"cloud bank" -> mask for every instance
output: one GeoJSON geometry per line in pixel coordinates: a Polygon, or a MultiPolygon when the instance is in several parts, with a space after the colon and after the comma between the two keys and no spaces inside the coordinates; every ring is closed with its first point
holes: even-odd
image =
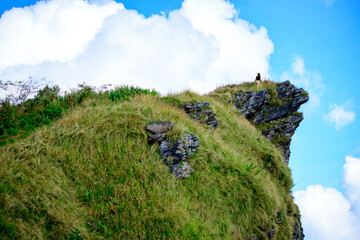
{"type": "Polygon", "coordinates": [[[171,11],[168,16],[156,15],[147,18],[135,11],[125,9],[123,4],[110,0],[87,1],[81,0],[52,0],[48,1],[40,1],[33,6],[13,9],[4,13],[0,20],[0,79],[13,81],[25,79],[30,76],[37,78],[45,78],[63,87],[73,87],[82,82],[97,86],[107,83],[120,85],[125,84],[155,89],[163,93],[188,89],[202,93],[212,90],[220,85],[253,80],[257,72],[268,75],[269,59],[274,47],[264,27],[257,28],[248,22],[238,18],[233,5],[223,0],[185,0],[180,9],[171,11]]]}
{"type": "Polygon", "coordinates": [[[310,71],[305,68],[305,63],[304,59],[300,56],[295,56],[291,65],[291,69],[283,73],[280,78],[283,81],[287,80],[291,80],[292,83],[298,87],[304,88],[309,94],[309,101],[304,107],[304,113],[311,113],[317,110],[320,105],[321,101],[321,97],[325,88],[321,75],[315,71],[310,71]]]}
{"type": "Polygon", "coordinates": [[[347,107],[347,104],[341,105],[337,105],[335,104],[330,106],[331,112],[327,115],[327,119],[332,123],[334,124],[336,129],[338,130],[345,126],[346,125],[352,123],[355,119],[356,114],[352,111],[348,111],[344,109],[347,107]]]}
{"type": "Polygon", "coordinates": [[[343,186],[344,194],[333,188],[328,188],[318,185],[308,186],[306,190],[302,190],[294,192],[295,202],[299,206],[302,216],[302,222],[306,239],[311,240],[320,240],[318,239],[335,240],[341,239],[354,240],[359,239],[360,233],[360,159],[348,156],[346,158],[346,162],[343,168],[344,172],[343,186]]]}

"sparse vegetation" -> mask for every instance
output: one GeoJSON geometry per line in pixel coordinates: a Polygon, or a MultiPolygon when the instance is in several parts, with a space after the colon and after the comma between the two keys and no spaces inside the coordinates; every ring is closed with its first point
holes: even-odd
{"type": "Polygon", "coordinates": [[[278,98],[278,94],[276,88],[277,87],[275,83],[274,85],[271,85],[273,86],[267,88],[268,92],[270,96],[269,101],[268,99],[268,104],[271,106],[280,106],[282,105],[282,101],[278,98]]]}
{"type": "Polygon", "coordinates": [[[279,87],[279,83],[267,80],[263,80],[265,81],[261,81],[261,84],[259,89],[257,89],[257,86],[255,82],[247,82],[239,84],[231,84],[220,87],[216,89],[208,95],[212,96],[218,94],[226,94],[231,95],[231,96],[237,92],[241,91],[245,92],[246,91],[261,91],[265,89],[271,89],[274,88],[275,90],[278,85],[279,87]]]}
{"type": "MultiPolygon", "coordinates": [[[[281,152],[243,117],[239,116],[232,106],[212,95],[202,96],[187,92],[162,98],[152,91],[125,87],[111,91],[97,93],[90,87],[83,85],[78,91],[59,96],[57,90],[51,87],[24,104],[26,111],[22,111],[9,103],[7,113],[4,109],[0,119],[15,119],[16,125],[3,125],[3,132],[9,135],[32,130],[31,134],[24,141],[8,144],[0,150],[0,239],[218,239],[242,239],[258,237],[266,239],[265,231],[274,230],[274,239],[291,239],[294,224],[299,213],[291,195],[292,182],[290,171],[283,161],[281,152]],[[195,170],[190,178],[182,180],[175,179],[162,162],[157,145],[148,145],[145,127],[151,121],[168,121],[176,124],[169,134],[174,139],[186,131],[199,137],[200,145],[196,154],[188,160],[195,170]],[[209,131],[201,123],[191,120],[181,108],[175,107],[192,101],[209,101],[221,123],[217,129],[209,131]],[[30,119],[30,115],[44,119],[35,124],[17,124],[23,119],[30,119]]],[[[233,86],[229,91],[216,89],[216,94],[232,94],[233,89],[245,89],[247,86],[233,86]]],[[[248,85],[256,88],[256,83],[248,85]]]]}
{"type": "Polygon", "coordinates": [[[304,91],[302,93],[301,91],[301,96],[305,96],[303,97],[308,96],[308,92],[304,91]]]}

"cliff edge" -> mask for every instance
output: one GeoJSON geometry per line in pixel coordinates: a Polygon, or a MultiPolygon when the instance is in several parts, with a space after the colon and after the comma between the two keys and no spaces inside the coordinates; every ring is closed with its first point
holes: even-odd
{"type": "Polygon", "coordinates": [[[286,81],[280,84],[276,84],[276,88],[265,89],[258,92],[254,91],[239,91],[232,96],[232,100],[237,109],[260,130],[265,137],[271,140],[274,144],[282,149],[285,162],[288,166],[290,154],[290,145],[291,139],[300,123],[303,119],[303,114],[298,112],[300,106],[309,100],[308,93],[301,88],[297,88],[288,81],[286,81]]]}

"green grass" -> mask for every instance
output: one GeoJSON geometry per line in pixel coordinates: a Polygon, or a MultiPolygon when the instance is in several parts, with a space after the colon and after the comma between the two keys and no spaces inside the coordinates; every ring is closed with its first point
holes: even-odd
{"type": "Polygon", "coordinates": [[[0,117],[1,121],[0,126],[0,147],[4,146],[23,138],[11,138],[14,136],[21,134],[27,136],[34,130],[41,126],[53,124],[52,122],[64,116],[78,106],[84,106],[84,101],[91,102],[91,106],[95,107],[97,103],[107,99],[118,102],[124,101],[128,101],[133,97],[141,94],[154,96],[158,94],[157,91],[126,86],[118,87],[112,90],[96,92],[94,88],[83,83],[78,86],[79,88],[63,95],[64,96],[59,95],[60,90],[58,86],[51,87],[47,86],[40,90],[38,92],[35,97],[24,102],[23,104],[13,105],[7,100],[0,103],[0,117]]]}
{"type": "Polygon", "coordinates": [[[291,239],[293,226],[296,220],[294,214],[299,214],[291,193],[292,182],[290,171],[283,161],[281,152],[243,117],[239,117],[232,106],[213,96],[200,96],[190,92],[160,98],[155,94],[134,94],[129,101],[115,101],[97,96],[85,98],[81,105],[77,105],[63,117],[49,125],[41,127],[23,141],[7,145],[0,150],[0,239],[173,239],[244,239],[255,236],[266,239],[264,231],[275,229],[274,239],[291,239]],[[152,121],[172,121],[175,125],[170,135],[174,138],[188,132],[198,136],[200,144],[196,154],[188,160],[194,170],[190,178],[182,180],[175,179],[161,160],[157,144],[148,145],[145,126],[152,121]],[[181,107],[185,102],[209,101],[220,123],[217,129],[210,130],[188,117],[181,107]]]}

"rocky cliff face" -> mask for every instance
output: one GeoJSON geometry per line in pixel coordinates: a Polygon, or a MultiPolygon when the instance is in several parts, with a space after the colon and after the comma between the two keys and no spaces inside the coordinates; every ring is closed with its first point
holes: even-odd
{"type": "Polygon", "coordinates": [[[257,92],[237,92],[232,97],[233,102],[241,114],[254,123],[257,128],[261,130],[263,135],[270,140],[276,145],[282,149],[284,156],[285,163],[288,164],[290,155],[290,143],[292,137],[303,118],[302,113],[297,112],[301,105],[307,102],[309,99],[307,92],[302,89],[297,88],[288,81],[278,84],[276,88],[267,89],[257,92]]]}

